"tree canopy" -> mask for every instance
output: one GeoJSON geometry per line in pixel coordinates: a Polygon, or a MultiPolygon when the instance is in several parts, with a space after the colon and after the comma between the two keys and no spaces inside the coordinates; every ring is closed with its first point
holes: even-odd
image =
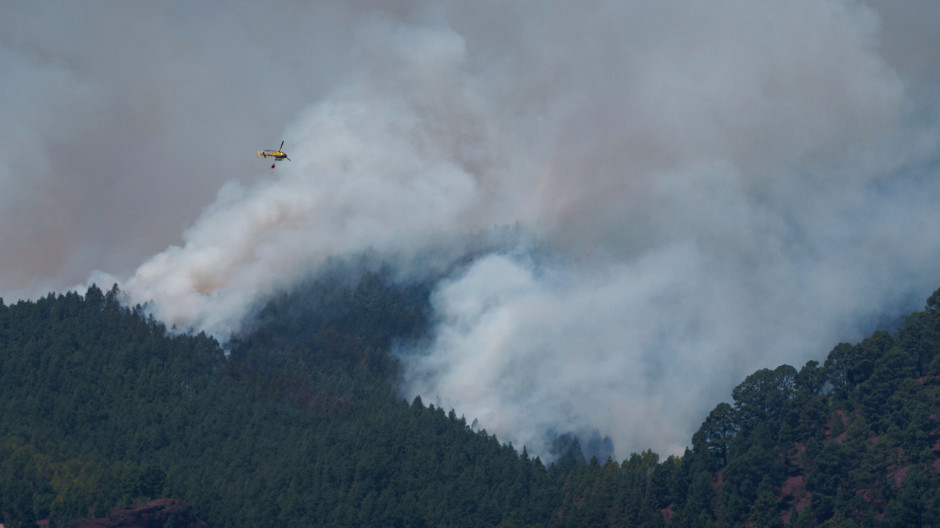
{"type": "Polygon", "coordinates": [[[54,526],[72,526],[75,520],[165,496],[186,500],[210,526],[718,526],[940,526],[940,347],[940,289],[930,297],[924,311],[910,314],[897,332],[877,332],[857,344],[842,343],[818,361],[760,369],[746,378],[706,416],[684,455],[663,458],[648,449],[619,461],[584,455],[611,452],[606,440],[560,434],[555,442],[557,458],[550,465],[471,426],[453,411],[398,397],[399,364],[391,349],[397,340],[420,339],[428,330],[429,284],[396,281],[379,269],[354,278],[325,276],[269,300],[247,332],[223,348],[211,336],[172,333],[138,307],[121,306],[117,287],[106,292],[93,285],[82,295],[72,292],[7,305],[0,301],[0,521],[7,526],[30,526],[45,518],[54,526]]]}

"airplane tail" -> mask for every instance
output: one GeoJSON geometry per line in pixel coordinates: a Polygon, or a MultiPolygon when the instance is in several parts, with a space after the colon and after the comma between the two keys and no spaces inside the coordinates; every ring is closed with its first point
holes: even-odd
{"type": "Polygon", "coordinates": [[[264,155],[261,151],[257,151],[257,155],[258,157],[262,157],[262,156],[266,157],[266,155],[264,155]]]}

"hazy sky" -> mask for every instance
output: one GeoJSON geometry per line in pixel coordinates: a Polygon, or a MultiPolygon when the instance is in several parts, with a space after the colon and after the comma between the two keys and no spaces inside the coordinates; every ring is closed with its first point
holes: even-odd
{"type": "Polygon", "coordinates": [[[433,297],[436,327],[430,342],[418,350],[406,350],[405,398],[419,394],[538,454],[550,430],[610,434],[620,456],[637,450],[680,451],[709,410],[752,370],[822,358],[835,343],[861,338],[879,319],[919,308],[940,282],[940,173],[940,43],[937,2],[800,0],[728,2],[321,2],[6,2],[0,24],[0,293],[7,302],[76,287],[119,282],[131,302],[153,301],[154,314],[172,324],[205,329],[224,338],[255,301],[312,269],[327,256],[369,250],[419,271],[431,249],[458,246],[464,235],[511,224],[524,232],[438,284],[433,297]],[[273,169],[254,153],[283,141],[292,160],[273,169]]]}

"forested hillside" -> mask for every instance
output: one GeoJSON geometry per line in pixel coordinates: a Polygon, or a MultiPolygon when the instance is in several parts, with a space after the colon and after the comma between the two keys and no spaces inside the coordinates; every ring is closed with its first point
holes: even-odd
{"type": "Polygon", "coordinates": [[[355,280],[323,277],[269,301],[247,333],[223,348],[207,335],[175,335],[137,309],[120,306],[118,290],[88,290],[8,305],[0,302],[0,521],[7,526],[31,526],[43,518],[62,526],[155,498],[169,497],[189,503],[208,526],[907,526],[940,526],[940,358],[940,291],[931,297],[924,311],[910,315],[897,333],[878,332],[857,345],[843,344],[799,369],[786,365],[754,372],[705,418],[684,455],[662,458],[648,450],[621,460],[585,460],[576,441],[560,436],[558,458],[550,467],[483,431],[475,431],[453,411],[401,400],[396,391],[400,365],[390,351],[395,340],[420,338],[427,330],[429,285],[392,282],[384,272],[371,272],[355,280]]]}
{"type": "Polygon", "coordinates": [[[658,464],[655,453],[633,455],[621,464],[611,461],[579,468],[565,483],[564,505],[553,525],[580,526],[670,526],[709,527],[760,526],[903,527],[940,526],[940,290],[929,298],[925,311],[911,314],[897,333],[878,332],[856,345],[839,344],[822,363],[812,360],[798,370],[790,365],[757,371],[732,390],[732,403],[720,403],[708,414],[685,454],[658,464]]]}
{"type": "Polygon", "coordinates": [[[234,345],[229,356],[209,337],[170,335],[161,324],[118,305],[116,289],[105,294],[94,286],[83,296],[71,293],[0,307],[0,516],[8,528],[51,517],[53,524],[87,516],[90,507],[97,515],[155,497],[177,497],[191,503],[211,526],[258,526],[365,525],[384,526],[495,525],[507,516],[534,523],[559,499],[548,472],[539,461],[520,458],[515,450],[483,432],[474,433],[463,419],[437,408],[401,401],[395,394],[396,361],[388,352],[392,336],[408,336],[421,327],[427,291],[388,285],[381,274],[369,274],[357,282],[323,281],[310,285],[307,295],[288,295],[272,301],[260,316],[258,329],[234,345]]]}

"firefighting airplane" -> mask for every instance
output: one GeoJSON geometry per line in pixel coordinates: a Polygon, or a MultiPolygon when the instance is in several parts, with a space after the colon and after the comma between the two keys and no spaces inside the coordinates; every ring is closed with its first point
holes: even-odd
{"type": "Polygon", "coordinates": [[[258,157],[270,157],[274,158],[274,162],[272,162],[271,169],[275,168],[276,162],[285,159],[291,161],[285,152],[281,151],[283,147],[284,142],[283,139],[278,149],[269,149],[258,151],[258,157]]]}

